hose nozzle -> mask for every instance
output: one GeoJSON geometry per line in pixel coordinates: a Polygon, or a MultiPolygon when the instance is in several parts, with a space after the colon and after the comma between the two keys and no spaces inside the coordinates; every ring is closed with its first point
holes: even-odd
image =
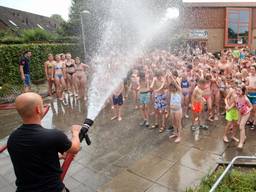
{"type": "Polygon", "coordinates": [[[94,123],[93,120],[86,118],[82,127],[80,131],[79,136],[80,142],[84,141],[83,140],[84,138],[86,142],[89,146],[91,143],[90,138],[89,138],[87,133],[90,128],[93,124],[94,123]]]}

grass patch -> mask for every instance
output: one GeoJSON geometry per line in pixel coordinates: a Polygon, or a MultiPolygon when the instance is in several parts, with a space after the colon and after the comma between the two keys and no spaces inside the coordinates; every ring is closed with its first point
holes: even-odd
{"type": "MultiPolygon", "coordinates": [[[[255,192],[256,190],[256,169],[251,169],[246,171],[239,168],[235,168],[228,174],[227,174],[218,187],[216,191],[217,192],[255,192]]],[[[216,172],[211,175],[204,178],[199,186],[193,189],[192,188],[187,190],[187,192],[208,192],[211,188],[212,186],[222,173],[224,170],[224,168],[219,168],[216,172]]]]}

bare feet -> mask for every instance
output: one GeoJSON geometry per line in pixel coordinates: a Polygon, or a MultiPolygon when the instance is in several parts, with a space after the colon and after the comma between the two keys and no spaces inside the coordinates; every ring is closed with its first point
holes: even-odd
{"type": "Polygon", "coordinates": [[[207,119],[212,122],[214,121],[214,120],[212,116],[211,116],[207,119]]]}
{"type": "Polygon", "coordinates": [[[239,142],[239,139],[233,136],[232,139],[233,140],[236,142],[239,142]]]}
{"type": "Polygon", "coordinates": [[[179,143],[181,141],[181,137],[177,137],[174,142],[177,143],[179,143]]]}
{"type": "Polygon", "coordinates": [[[170,135],[169,138],[170,139],[177,137],[177,134],[173,133],[175,134],[170,135]]]}
{"type": "Polygon", "coordinates": [[[118,121],[121,121],[122,119],[122,117],[118,117],[118,121]]]}
{"type": "Polygon", "coordinates": [[[110,119],[113,120],[117,119],[117,116],[114,116],[110,119]]]}
{"type": "Polygon", "coordinates": [[[243,147],[243,143],[240,142],[237,147],[238,149],[242,149],[243,147]]]}
{"type": "Polygon", "coordinates": [[[224,136],[223,139],[224,142],[227,143],[230,141],[228,139],[227,136],[224,136]]]}
{"type": "Polygon", "coordinates": [[[159,134],[160,133],[164,132],[165,128],[163,127],[162,126],[159,130],[159,134]]]}

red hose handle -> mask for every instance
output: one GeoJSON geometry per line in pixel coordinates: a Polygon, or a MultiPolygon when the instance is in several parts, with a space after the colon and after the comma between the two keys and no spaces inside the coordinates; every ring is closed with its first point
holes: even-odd
{"type": "Polygon", "coordinates": [[[69,167],[70,167],[70,165],[72,162],[74,158],[74,154],[68,153],[62,165],[62,172],[60,177],[61,179],[61,181],[63,181],[65,176],[67,172],[69,167]]]}
{"type": "MultiPolygon", "coordinates": [[[[44,117],[47,113],[49,111],[50,105],[44,105],[45,110],[43,116],[44,117]]],[[[2,145],[4,146],[0,146],[0,153],[4,152],[7,148],[7,145],[2,145]]]]}
{"type": "Polygon", "coordinates": [[[0,146],[0,153],[4,152],[7,148],[7,145],[3,145],[5,146],[0,146]]]}

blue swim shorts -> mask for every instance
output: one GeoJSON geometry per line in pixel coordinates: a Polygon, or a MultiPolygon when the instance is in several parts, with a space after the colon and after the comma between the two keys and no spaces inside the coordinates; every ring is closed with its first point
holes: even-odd
{"type": "Polygon", "coordinates": [[[256,92],[252,92],[254,93],[248,93],[247,97],[248,95],[248,98],[252,104],[252,105],[256,105],[256,92]]]}
{"type": "Polygon", "coordinates": [[[114,94],[112,100],[113,98],[113,105],[119,105],[119,106],[123,105],[123,97],[121,93],[119,96],[116,96],[114,94]]]}
{"type": "Polygon", "coordinates": [[[142,105],[149,104],[150,100],[150,92],[144,92],[140,93],[139,98],[141,106],[142,105]]]}

